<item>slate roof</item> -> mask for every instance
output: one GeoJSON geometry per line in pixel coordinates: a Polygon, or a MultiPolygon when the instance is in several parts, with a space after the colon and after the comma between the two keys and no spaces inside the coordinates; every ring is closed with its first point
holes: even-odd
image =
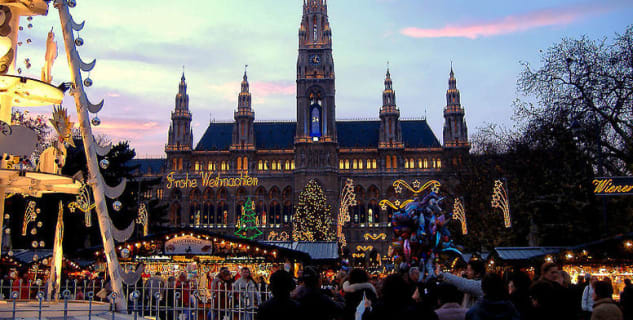
{"type": "MultiPolygon", "coordinates": [[[[363,147],[368,148],[377,148],[379,138],[380,120],[365,120],[361,121],[336,121],[339,146],[345,148],[363,147]]],[[[296,122],[254,122],[254,130],[256,149],[261,150],[269,150],[292,149],[294,144],[294,137],[296,129],[296,122]]],[[[441,147],[440,143],[425,120],[400,120],[401,124],[404,144],[408,148],[422,148],[441,147]]],[[[233,122],[211,123],[194,150],[198,151],[212,151],[229,150],[232,140],[233,122]]]]}
{"type": "Polygon", "coordinates": [[[339,258],[337,242],[285,242],[271,241],[269,242],[264,242],[264,243],[280,247],[294,250],[306,253],[310,256],[312,260],[335,260],[339,258]]]}
{"type": "Polygon", "coordinates": [[[165,167],[166,161],[165,159],[157,158],[151,159],[134,159],[130,160],[126,163],[128,167],[134,167],[140,165],[138,169],[141,174],[147,174],[151,168],[151,173],[155,173],[154,174],[162,172],[165,167]]]}
{"type": "Polygon", "coordinates": [[[498,257],[502,260],[527,260],[540,257],[551,254],[557,254],[562,250],[567,249],[564,247],[497,247],[494,249],[498,257]]]}

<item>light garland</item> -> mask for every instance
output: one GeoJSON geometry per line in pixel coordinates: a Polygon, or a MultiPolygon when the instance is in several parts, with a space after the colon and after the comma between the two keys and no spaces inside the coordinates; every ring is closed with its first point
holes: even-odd
{"type": "Polygon", "coordinates": [[[141,224],[143,227],[143,235],[146,236],[148,235],[148,226],[149,228],[148,221],[148,214],[145,203],[141,203],[139,206],[138,213],[138,217],[137,215],[136,222],[137,224],[141,224]]]}
{"type": "Polygon", "coordinates": [[[82,182],[80,192],[76,197],[76,201],[68,203],[68,207],[71,213],[75,213],[76,208],[85,213],[85,227],[92,227],[91,220],[91,210],[96,207],[96,203],[91,203],[90,196],[88,190],[88,186],[82,182]]]}
{"type": "Polygon", "coordinates": [[[465,235],[468,233],[467,226],[467,222],[464,207],[460,199],[459,198],[455,198],[454,202],[453,211],[453,217],[461,223],[462,234],[465,235]]]}
{"type": "Polygon", "coordinates": [[[29,201],[29,202],[25,211],[22,230],[22,236],[26,236],[27,235],[27,231],[28,225],[30,222],[35,222],[40,211],[40,209],[36,207],[36,202],[34,201],[29,201]]]}
{"type": "Polygon", "coordinates": [[[375,234],[377,233],[372,234],[368,233],[364,233],[364,238],[366,241],[371,240],[386,240],[386,235],[385,233],[375,234]]]}
{"type": "Polygon", "coordinates": [[[416,194],[420,193],[425,190],[429,188],[434,192],[439,192],[440,182],[436,180],[430,180],[424,184],[425,185],[420,186],[420,181],[416,179],[413,183],[413,187],[409,185],[406,181],[400,179],[393,182],[393,186],[396,193],[400,193],[403,191],[403,187],[407,189],[416,194]]]}
{"type": "Polygon", "coordinates": [[[315,180],[310,180],[304,189],[300,194],[298,204],[296,208],[296,213],[293,217],[293,230],[292,235],[294,241],[334,241],[336,238],[336,232],[333,232],[332,227],[334,220],[331,213],[331,206],[328,204],[322,188],[315,180]]]}
{"type": "Polygon", "coordinates": [[[366,246],[358,245],[356,248],[357,251],[371,251],[373,248],[373,246],[369,245],[366,246]]]}
{"type": "Polygon", "coordinates": [[[407,200],[401,203],[399,200],[395,200],[393,203],[386,199],[384,199],[379,202],[379,204],[382,210],[386,210],[388,206],[395,210],[399,210],[402,209],[408,204],[414,201],[411,199],[407,200]]]}
{"type": "Polygon", "coordinates": [[[238,230],[233,234],[241,238],[252,240],[259,236],[263,234],[263,232],[257,228],[256,215],[253,204],[249,196],[246,201],[242,208],[242,215],[240,218],[241,225],[240,225],[238,230]]]}
{"type": "Polygon", "coordinates": [[[268,241],[287,241],[289,240],[289,236],[287,232],[283,231],[282,232],[278,234],[277,232],[273,231],[271,231],[268,236],[268,241]]]}
{"type": "Polygon", "coordinates": [[[511,228],[511,219],[509,207],[509,202],[506,188],[501,180],[495,180],[495,184],[492,197],[491,205],[493,208],[497,208],[501,209],[504,217],[504,224],[506,228],[511,228]]]}
{"type": "Polygon", "coordinates": [[[342,229],[345,223],[350,222],[349,207],[357,204],[355,197],[354,189],[353,184],[353,179],[348,178],[343,189],[339,211],[337,229],[337,237],[341,247],[345,247],[347,245],[345,235],[342,229]]]}

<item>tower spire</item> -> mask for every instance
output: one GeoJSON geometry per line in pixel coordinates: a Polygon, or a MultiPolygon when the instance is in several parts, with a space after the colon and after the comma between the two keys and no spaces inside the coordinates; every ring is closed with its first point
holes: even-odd
{"type": "Polygon", "coordinates": [[[460,98],[460,93],[456,86],[456,80],[453,68],[453,64],[451,60],[451,65],[448,83],[448,89],[446,93],[446,99],[447,103],[444,112],[445,123],[444,126],[443,138],[445,147],[469,148],[466,123],[464,117],[465,112],[461,105],[460,98]]]}
{"type": "Polygon", "coordinates": [[[381,148],[399,148],[403,147],[402,140],[401,127],[399,119],[400,114],[398,109],[396,106],[396,99],[389,68],[389,62],[387,62],[387,69],[384,83],[385,87],[383,91],[383,104],[380,110],[380,117],[381,119],[379,143],[381,148]]]}

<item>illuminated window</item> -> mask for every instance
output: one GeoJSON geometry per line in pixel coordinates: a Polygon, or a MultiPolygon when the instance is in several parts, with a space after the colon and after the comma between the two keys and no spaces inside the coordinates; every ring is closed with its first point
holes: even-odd
{"type": "Polygon", "coordinates": [[[222,161],[221,164],[221,169],[222,171],[226,171],[230,170],[229,162],[227,161],[222,161]]]}
{"type": "Polygon", "coordinates": [[[266,161],[268,160],[264,161],[264,170],[267,171],[269,167],[268,161],[266,161]]]}
{"type": "Polygon", "coordinates": [[[353,162],[353,169],[358,169],[358,163],[357,159],[354,159],[353,162]]]}
{"type": "Polygon", "coordinates": [[[358,161],[359,169],[363,169],[363,160],[362,159],[358,161]]]}
{"type": "Polygon", "coordinates": [[[263,170],[263,164],[262,160],[259,160],[258,163],[258,170],[261,170],[259,171],[263,170]]]}
{"type": "Polygon", "coordinates": [[[163,194],[164,190],[162,189],[158,189],[157,192],[157,198],[162,200],[163,198],[163,194]]]}
{"type": "Polygon", "coordinates": [[[242,168],[242,159],[243,158],[239,157],[237,159],[237,170],[241,170],[242,168]]]}
{"type": "Polygon", "coordinates": [[[386,167],[387,169],[391,169],[391,158],[390,156],[386,156],[386,167]]]}
{"type": "Polygon", "coordinates": [[[243,169],[243,170],[247,171],[248,169],[248,161],[247,157],[243,157],[242,163],[243,169]]]}
{"type": "Polygon", "coordinates": [[[286,170],[290,170],[290,161],[286,160],[285,163],[284,169],[286,170]]]}
{"type": "Polygon", "coordinates": [[[295,162],[293,159],[291,162],[291,169],[294,170],[295,168],[295,162]]]}
{"type": "Polygon", "coordinates": [[[343,160],[339,160],[339,169],[344,169],[344,162],[343,160]]]}
{"type": "Polygon", "coordinates": [[[172,159],[172,169],[176,170],[177,168],[177,159],[172,159]]]}
{"type": "Polygon", "coordinates": [[[345,163],[345,169],[349,169],[350,167],[349,159],[348,161],[346,158],[345,163]]]}
{"type": "Polygon", "coordinates": [[[372,168],[372,164],[371,159],[367,159],[366,162],[366,166],[369,170],[370,169],[372,168]]]}
{"type": "Polygon", "coordinates": [[[405,169],[408,169],[409,167],[409,163],[407,159],[405,159],[405,169]]]}
{"type": "Polygon", "coordinates": [[[376,159],[373,159],[372,162],[372,169],[376,169],[377,167],[377,163],[376,159]]]}
{"type": "Polygon", "coordinates": [[[418,160],[418,168],[423,168],[423,165],[422,160],[420,157],[418,160]]]}
{"type": "Polygon", "coordinates": [[[208,171],[215,171],[215,163],[210,161],[209,163],[208,161],[208,171]]]}
{"type": "Polygon", "coordinates": [[[409,159],[409,166],[411,169],[415,168],[415,160],[413,159],[409,159]]]}
{"type": "Polygon", "coordinates": [[[432,167],[435,168],[436,168],[436,160],[434,157],[432,160],[432,167]]]}
{"type": "Polygon", "coordinates": [[[195,171],[199,171],[200,169],[200,164],[197,160],[194,165],[194,169],[195,171]]]}
{"type": "Polygon", "coordinates": [[[437,168],[441,168],[442,164],[441,163],[441,159],[438,158],[437,161],[437,168]]]}
{"type": "Polygon", "coordinates": [[[428,160],[425,158],[423,162],[423,168],[426,169],[428,168],[428,160]]]}
{"type": "Polygon", "coordinates": [[[178,160],[178,170],[183,170],[183,160],[184,159],[180,158],[178,160]]]}
{"type": "Polygon", "coordinates": [[[273,170],[277,170],[277,165],[276,161],[272,161],[271,165],[272,169],[273,170]]]}
{"type": "Polygon", "coordinates": [[[394,154],[392,157],[392,165],[394,169],[397,168],[397,162],[396,157],[394,154]]]}

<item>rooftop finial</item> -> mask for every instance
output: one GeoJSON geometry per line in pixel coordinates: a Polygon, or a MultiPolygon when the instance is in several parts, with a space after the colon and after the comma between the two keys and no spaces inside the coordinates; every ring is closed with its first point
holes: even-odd
{"type": "Polygon", "coordinates": [[[454,76],[453,67],[453,62],[451,59],[451,63],[450,76],[452,77],[454,76]]]}
{"type": "Polygon", "coordinates": [[[185,74],[184,76],[185,72],[185,67],[183,64],[182,68],[182,72],[181,81],[185,81],[185,74]]]}

